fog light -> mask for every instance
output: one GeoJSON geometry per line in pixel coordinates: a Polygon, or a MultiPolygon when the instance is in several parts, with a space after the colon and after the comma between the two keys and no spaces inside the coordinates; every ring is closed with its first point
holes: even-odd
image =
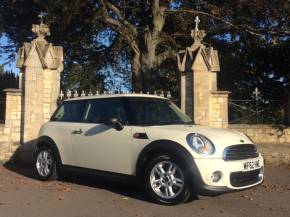
{"type": "Polygon", "coordinates": [[[218,182],[222,177],[222,173],[220,171],[216,171],[212,173],[211,178],[212,182],[218,182]]]}

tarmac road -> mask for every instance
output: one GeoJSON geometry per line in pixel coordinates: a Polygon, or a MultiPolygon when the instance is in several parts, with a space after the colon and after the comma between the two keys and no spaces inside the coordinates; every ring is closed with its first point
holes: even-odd
{"type": "Polygon", "coordinates": [[[290,168],[266,167],[266,176],[265,181],[261,186],[245,191],[227,194],[216,197],[207,197],[188,203],[171,207],[159,205],[147,201],[141,189],[133,186],[128,183],[121,183],[98,177],[87,177],[75,175],[65,179],[65,181],[47,182],[41,182],[32,178],[32,171],[28,168],[23,168],[13,165],[7,166],[0,166],[0,217],[102,217],[100,216],[112,217],[116,216],[121,217],[143,217],[148,216],[161,217],[194,216],[221,217],[219,216],[232,217],[273,217],[290,217],[290,168]]]}

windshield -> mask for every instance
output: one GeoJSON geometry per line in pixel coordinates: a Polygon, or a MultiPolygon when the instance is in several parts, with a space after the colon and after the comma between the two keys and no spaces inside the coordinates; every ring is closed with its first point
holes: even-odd
{"type": "Polygon", "coordinates": [[[167,100],[151,98],[139,98],[129,98],[129,103],[131,111],[133,114],[133,124],[136,125],[148,126],[149,125],[158,125],[181,124],[193,124],[192,120],[185,114],[173,103],[167,100]]]}

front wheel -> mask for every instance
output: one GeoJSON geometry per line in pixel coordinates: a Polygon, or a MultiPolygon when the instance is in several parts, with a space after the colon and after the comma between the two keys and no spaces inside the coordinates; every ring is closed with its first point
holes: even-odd
{"type": "Polygon", "coordinates": [[[184,172],[184,168],[180,162],[176,159],[167,155],[161,155],[152,159],[149,163],[146,168],[145,175],[145,184],[147,192],[152,199],[157,202],[162,204],[171,205],[178,204],[186,201],[191,197],[191,193],[188,187],[188,180],[187,176],[184,172]]]}
{"type": "Polygon", "coordinates": [[[44,181],[51,180],[56,180],[57,178],[57,166],[54,155],[52,149],[46,146],[41,146],[43,147],[38,148],[35,155],[35,161],[34,165],[35,167],[35,171],[37,178],[44,181]]]}

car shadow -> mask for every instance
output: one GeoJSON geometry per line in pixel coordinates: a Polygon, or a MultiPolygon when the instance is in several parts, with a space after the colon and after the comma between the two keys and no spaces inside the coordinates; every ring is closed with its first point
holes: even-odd
{"type": "MultiPolygon", "coordinates": [[[[94,188],[102,189],[118,194],[123,195],[121,196],[148,202],[151,202],[146,195],[144,188],[137,184],[136,180],[132,178],[126,177],[115,177],[109,176],[105,174],[101,174],[95,173],[97,174],[87,173],[89,174],[83,172],[67,170],[63,172],[61,177],[59,181],[70,184],[74,184],[87,187],[94,188]]],[[[8,163],[3,166],[7,169],[13,172],[31,179],[37,180],[37,179],[33,171],[32,166],[26,165],[22,165],[18,163],[8,163]]]]}

